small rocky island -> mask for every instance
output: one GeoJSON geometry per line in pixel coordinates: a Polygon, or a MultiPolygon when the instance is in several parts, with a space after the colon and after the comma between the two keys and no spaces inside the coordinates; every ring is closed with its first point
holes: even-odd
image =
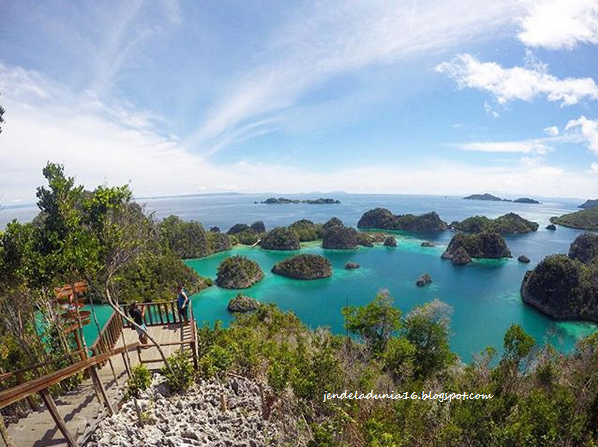
{"type": "Polygon", "coordinates": [[[577,237],[570,247],[568,255],[561,254],[551,255],[547,257],[532,270],[527,272],[521,284],[521,295],[524,302],[535,307],[542,312],[556,319],[569,320],[584,320],[598,323],[598,289],[596,283],[598,276],[598,235],[587,233],[577,237]]]}
{"type": "Polygon", "coordinates": [[[488,193],[483,194],[474,194],[463,198],[466,200],[471,200],[492,201],[496,201],[509,202],[529,204],[540,204],[540,202],[534,199],[524,197],[513,200],[501,198],[488,193]]]}
{"type": "Polygon", "coordinates": [[[324,231],[323,226],[306,219],[301,219],[291,224],[288,228],[293,231],[297,234],[301,242],[313,241],[319,239],[323,238],[324,231]]]}
{"type": "Polygon", "coordinates": [[[254,261],[240,255],[236,255],[223,260],[218,267],[216,284],[220,287],[228,289],[243,289],[248,288],[263,279],[264,274],[259,265],[254,261]]]}
{"type": "Polygon", "coordinates": [[[240,294],[239,293],[236,297],[230,300],[227,306],[227,310],[232,313],[246,313],[252,311],[257,310],[259,306],[259,302],[253,298],[240,294]]]}
{"type": "Polygon", "coordinates": [[[328,204],[338,204],[342,203],[339,200],[330,198],[324,198],[301,200],[297,199],[279,198],[271,197],[260,203],[267,204],[313,204],[317,205],[328,204]]]}
{"type": "Polygon", "coordinates": [[[577,229],[590,230],[594,231],[598,230],[598,207],[590,207],[582,210],[560,216],[561,217],[553,217],[550,219],[551,223],[577,229]]]}
{"type": "Polygon", "coordinates": [[[510,234],[523,234],[537,231],[539,227],[538,223],[529,221],[514,213],[509,213],[494,219],[490,219],[484,216],[478,216],[470,217],[460,222],[455,221],[450,224],[453,229],[470,233],[493,232],[505,235],[510,234]]]}
{"type": "Polygon", "coordinates": [[[587,201],[582,204],[577,207],[579,208],[585,209],[589,208],[598,207],[598,199],[588,199],[587,201]]]}
{"type": "MultiPolygon", "coordinates": [[[[349,249],[356,249],[359,244],[357,231],[353,228],[344,226],[341,221],[341,224],[329,226],[325,231],[322,243],[322,247],[326,249],[340,249],[344,250],[349,249]]],[[[326,229],[327,222],[324,226],[326,229]]]]}
{"type": "Polygon", "coordinates": [[[272,272],[276,274],[295,279],[309,280],[326,278],[332,276],[332,268],[329,260],[323,256],[314,254],[299,254],[284,260],[274,265],[272,272]]]}
{"type": "Polygon", "coordinates": [[[391,230],[399,230],[415,232],[435,232],[447,230],[448,226],[446,222],[442,221],[436,212],[432,212],[420,215],[407,214],[403,215],[394,215],[390,210],[383,208],[376,208],[366,212],[361,218],[358,223],[357,228],[391,230]]]}
{"type": "Polygon", "coordinates": [[[261,242],[261,247],[268,250],[300,250],[300,239],[296,232],[286,227],[277,227],[268,232],[267,234],[261,242]]]}
{"type": "Polygon", "coordinates": [[[468,264],[471,260],[475,258],[498,259],[512,256],[510,251],[503,237],[497,233],[480,233],[467,235],[459,233],[452,238],[441,258],[451,260],[453,264],[458,265],[468,264]]]}

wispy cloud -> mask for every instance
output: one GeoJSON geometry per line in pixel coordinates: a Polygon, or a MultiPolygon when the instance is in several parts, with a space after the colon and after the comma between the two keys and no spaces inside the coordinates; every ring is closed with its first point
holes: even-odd
{"type": "Polygon", "coordinates": [[[569,121],[566,126],[565,130],[570,130],[574,129],[578,130],[583,139],[586,143],[589,149],[596,154],[598,154],[598,120],[587,119],[584,115],[579,118],[574,120],[569,121]]]}
{"type": "Polygon", "coordinates": [[[445,74],[456,81],[459,88],[473,88],[491,93],[500,105],[515,100],[531,101],[539,97],[545,97],[548,101],[560,102],[563,107],[576,104],[583,100],[598,100],[598,87],[592,78],[558,78],[548,73],[546,65],[533,61],[528,68],[521,67],[505,68],[494,62],[482,62],[469,54],[460,54],[450,61],[441,63],[436,67],[436,71],[445,74]]]}
{"type": "Polygon", "coordinates": [[[454,147],[460,150],[467,151],[473,151],[491,153],[511,153],[534,154],[544,155],[553,150],[552,148],[546,144],[545,140],[532,140],[495,142],[474,142],[455,145],[454,147]]]}
{"type": "Polygon", "coordinates": [[[594,0],[545,0],[533,3],[528,14],[521,23],[521,32],[517,35],[523,43],[531,47],[541,47],[553,50],[562,49],[572,49],[580,43],[598,44],[598,2],[594,0]]]}
{"type": "Polygon", "coordinates": [[[290,23],[285,23],[270,36],[267,54],[276,56],[259,62],[243,75],[229,80],[230,86],[213,104],[207,116],[194,133],[184,140],[185,147],[196,148],[219,145],[214,139],[229,139],[229,134],[255,120],[261,121],[297,104],[298,100],[312,87],[339,74],[357,70],[369,66],[394,63],[402,59],[434,50],[445,49],[472,37],[483,37],[488,31],[509,23],[513,14],[520,10],[520,2],[509,0],[500,2],[467,0],[459,2],[444,1],[418,4],[416,9],[415,3],[378,0],[365,3],[353,0],[341,4],[326,2],[308,6],[305,10],[297,11],[290,23]]]}

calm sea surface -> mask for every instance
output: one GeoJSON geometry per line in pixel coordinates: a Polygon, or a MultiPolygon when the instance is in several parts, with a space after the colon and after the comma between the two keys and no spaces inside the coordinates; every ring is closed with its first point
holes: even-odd
{"type": "MultiPolygon", "coordinates": [[[[182,218],[201,221],[205,227],[218,226],[224,231],[237,222],[249,224],[260,219],[270,228],[291,223],[303,218],[322,223],[334,216],[338,217],[347,225],[355,225],[364,212],[380,205],[398,214],[436,211],[447,223],[475,215],[494,217],[513,211],[528,219],[540,223],[540,229],[534,233],[506,238],[514,258],[502,261],[480,261],[464,267],[455,267],[450,262],[441,260],[440,255],[452,236],[451,232],[430,235],[397,233],[399,248],[391,249],[379,246],[348,251],[324,250],[314,243],[305,244],[301,252],[322,254],[331,260],[334,272],[331,278],[313,281],[292,280],[270,274],[273,264],[293,254],[242,247],[201,259],[186,261],[201,275],[215,278],[217,266],[224,258],[240,253],[258,262],[266,274],[265,280],[242,292],[263,302],[273,302],[283,309],[293,311],[310,327],[329,326],[333,332],[343,333],[343,321],[340,309],[346,305],[362,305],[372,300],[378,291],[384,288],[390,291],[398,307],[405,313],[415,306],[437,298],[453,306],[451,346],[466,362],[487,346],[501,347],[504,333],[512,323],[520,324],[540,343],[550,343],[562,350],[571,350],[577,338],[594,332],[597,326],[587,323],[559,322],[549,319],[523,303],[520,298],[519,289],[524,274],[548,254],[567,253],[570,243],[582,232],[561,227],[555,232],[544,230],[550,217],[574,211],[580,202],[544,199],[540,205],[462,200],[456,197],[326,194],[343,202],[336,205],[316,205],[298,204],[276,205],[255,204],[272,195],[238,195],[230,194],[148,199],[139,199],[159,219],[174,213],[182,218]],[[415,279],[425,271],[433,277],[433,284],[425,288],[415,287],[415,279]],[[358,262],[363,268],[353,271],[343,270],[347,261],[358,262]],[[420,248],[421,240],[431,240],[438,244],[435,248],[420,248]],[[515,260],[523,253],[533,261],[528,265],[520,264],[515,260]]],[[[193,297],[194,312],[199,320],[211,322],[219,319],[227,323],[232,319],[226,310],[227,301],[239,292],[212,287],[193,297]]],[[[13,218],[28,220],[36,214],[34,207],[0,210],[0,228],[13,218]]],[[[86,328],[86,336],[90,341],[96,336],[95,328],[91,325],[86,328]]],[[[109,315],[108,309],[100,309],[100,325],[109,315]]],[[[284,195],[291,198],[317,198],[317,195],[284,195]]]]}

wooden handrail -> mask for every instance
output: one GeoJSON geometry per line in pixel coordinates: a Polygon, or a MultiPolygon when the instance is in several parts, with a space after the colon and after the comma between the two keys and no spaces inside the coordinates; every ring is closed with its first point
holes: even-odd
{"type": "Polygon", "coordinates": [[[115,349],[110,352],[98,355],[79,362],[49,374],[37,378],[22,384],[0,392],[0,409],[25,398],[30,395],[45,389],[55,384],[60,382],[77,373],[99,364],[114,356],[139,347],[139,341],[131,344],[121,347],[115,349]]]}
{"type": "MultiPolygon", "coordinates": [[[[181,318],[177,311],[176,300],[171,301],[161,302],[150,302],[138,303],[138,306],[146,308],[143,319],[144,322],[147,327],[164,325],[166,324],[181,323],[181,318]]],[[[130,318],[128,306],[123,306],[123,312],[130,318]]],[[[126,319],[123,323],[124,327],[130,328],[132,326],[126,319]]]]}
{"type": "Polygon", "coordinates": [[[44,367],[56,362],[62,361],[75,356],[79,356],[85,351],[81,349],[82,350],[75,351],[60,357],[48,360],[48,361],[38,363],[21,369],[0,374],[0,381],[2,381],[12,377],[16,375],[21,374],[37,369],[44,367]]]}

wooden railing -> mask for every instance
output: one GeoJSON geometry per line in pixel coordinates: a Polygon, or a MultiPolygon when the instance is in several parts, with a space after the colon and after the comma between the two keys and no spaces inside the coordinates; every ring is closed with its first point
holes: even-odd
{"type": "Polygon", "coordinates": [[[114,312],[101,330],[97,338],[90,348],[93,356],[109,352],[115,347],[122,334],[123,326],[123,319],[118,313],[114,312]]]}
{"type": "MultiPolygon", "coordinates": [[[[157,302],[137,303],[140,307],[145,309],[144,316],[144,323],[149,327],[169,324],[180,323],[182,319],[178,312],[176,301],[171,301],[169,302],[157,302]]],[[[124,307],[123,309],[126,315],[130,317],[128,307],[124,307]]],[[[124,321],[124,327],[131,327],[131,325],[128,321],[124,321]]]]}

